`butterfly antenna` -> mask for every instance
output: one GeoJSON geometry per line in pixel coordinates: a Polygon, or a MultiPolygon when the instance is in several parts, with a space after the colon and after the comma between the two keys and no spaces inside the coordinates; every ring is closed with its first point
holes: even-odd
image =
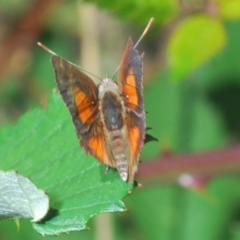
{"type": "MultiPolygon", "coordinates": [[[[140,37],[136,43],[133,48],[135,49],[146,34],[148,31],[154,19],[153,16],[149,21],[143,32],[140,37]]],[[[113,75],[112,80],[119,69],[120,67],[120,66],[118,66],[113,75]]]]}
{"type": "Polygon", "coordinates": [[[149,21],[142,34],[136,43],[133,48],[136,48],[140,42],[146,34],[148,31],[154,19],[155,18],[151,18],[149,21]]]}
{"type": "Polygon", "coordinates": [[[58,55],[56,53],[51,50],[43,44],[41,42],[37,42],[38,45],[42,48],[49,53],[53,55],[58,55]]]}
{"type": "MultiPolygon", "coordinates": [[[[82,70],[83,71],[84,71],[89,74],[95,77],[101,81],[102,81],[102,78],[99,77],[83,68],[65,59],[64,60],[66,61],[77,68],[82,70]]],[[[41,42],[37,42],[38,45],[46,51],[52,55],[53,55],[57,56],[58,55],[43,44],[41,42]]]]}

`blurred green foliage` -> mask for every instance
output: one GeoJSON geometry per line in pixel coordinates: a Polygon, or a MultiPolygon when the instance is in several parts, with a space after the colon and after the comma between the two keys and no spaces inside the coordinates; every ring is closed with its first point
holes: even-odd
{"type": "MultiPolygon", "coordinates": [[[[157,59],[153,64],[158,68],[148,80],[144,90],[145,104],[147,113],[147,125],[154,128],[150,133],[159,138],[159,144],[147,144],[144,148],[141,158],[146,159],[158,156],[164,148],[168,148],[175,153],[194,151],[203,151],[224,147],[231,143],[239,142],[240,136],[240,115],[239,111],[240,97],[240,69],[239,65],[240,53],[239,42],[240,30],[239,26],[240,10],[239,0],[211,0],[213,8],[208,8],[200,12],[190,12],[187,17],[177,18],[181,12],[179,2],[167,0],[161,1],[114,1],[100,0],[95,2],[101,7],[123,20],[143,27],[151,16],[155,18],[155,23],[152,30],[157,41],[153,45],[159,47],[158,36],[160,27],[166,28],[172,21],[176,21],[167,42],[164,47],[168,64],[165,69],[157,59]]],[[[197,192],[184,189],[178,186],[161,185],[147,186],[137,190],[124,201],[130,212],[114,215],[115,239],[156,239],[167,240],[176,239],[233,240],[240,239],[240,193],[238,176],[214,178],[205,190],[197,192]]],[[[11,121],[23,111],[32,107],[42,97],[34,98],[34,94],[48,93],[55,86],[53,74],[45,53],[35,46],[32,51],[34,56],[29,73],[24,75],[23,85],[18,82],[19,76],[13,75],[6,78],[1,84],[1,109],[0,116],[1,124],[11,121]]],[[[77,21],[75,21],[77,0],[71,3],[66,1],[59,5],[45,30],[39,39],[62,56],[73,59],[75,55],[77,21]]],[[[15,225],[11,222],[0,224],[0,239],[37,239],[41,237],[33,230],[28,222],[21,221],[20,233],[15,232],[15,225]]],[[[87,232],[72,233],[68,236],[61,235],[57,239],[93,239],[95,225],[90,221],[91,231],[87,232]]],[[[146,51],[147,58],[159,59],[146,51]]],[[[188,1],[190,10],[194,1],[188,1]]],[[[197,1],[197,6],[201,5],[205,1],[197,1]]],[[[12,0],[6,9],[11,9],[12,0]]],[[[153,52],[158,52],[158,47],[153,52]]]]}
{"type": "Polygon", "coordinates": [[[181,24],[173,33],[169,41],[168,46],[167,53],[169,57],[169,63],[171,67],[172,77],[174,79],[183,80],[184,78],[192,73],[193,69],[197,68],[200,65],[222,49],[225,44],[226,40],[226,34],[222,23],[215,19],[202,14],[198,15],[192,16],[184,20],[181,24]]]}
{"type": "Polygon", "coordinates": [[[126,1],[128,0],[116,2],[109,0],[100,0],[96,1],[90,0],[85,1],[88,2],[95,2],[101,7],[108,9],[112,13],[117,15],[123,19],[145,26],[148,21],[151,17],[155,17],[156,24],[162,24],[167,22],[171,20],[177,16],[178,10],[178,0],[168,0],[160,1],[156,0],[146,1],[142,0],[138,1],[126,1]]]}

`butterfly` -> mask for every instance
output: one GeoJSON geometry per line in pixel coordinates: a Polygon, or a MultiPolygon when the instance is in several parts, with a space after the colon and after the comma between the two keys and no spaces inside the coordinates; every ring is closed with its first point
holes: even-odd
{"type": "Polygon", "coordinates": [[[53,55],[51,61],[55,74],[57,86],[64,101],[71,115],[81,146],[86,153],[92,155],[100,162],[118,170],[119,174],[123,181],[133,182],[135,173],[137,171],[140,153],[144,143],[146,126],[145,119],[145,114],[143,98],[143,59],[136,49],[130,37],[127,42],[121,63],[118,69],[118,83],[108,78],[104,78],[100,84],[96,86],[92,79],[79,70],[74,64],[62,58],[40,43],[38,44],[53,55]]]}

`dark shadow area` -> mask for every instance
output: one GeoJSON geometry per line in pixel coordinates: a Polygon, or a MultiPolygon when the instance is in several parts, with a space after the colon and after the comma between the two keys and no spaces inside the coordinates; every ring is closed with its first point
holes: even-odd
{"type": "Polygon", "coordinates": [[[227,83],[223,85],[215,87],[214,89],[209,90],[208,94],[208,98],[221,113],[223,116],[227,130],[235,141],[239,141],[240,139],[240,81],[236,79],[228,79],[227,83]]]}
{"type": "MultiPolygon", "coordinates": [[[[219,232],[219,235],[215,237],[217,238],[215,239],[223,240],[227,239],[231,239],[235,238],[232,236],[238,236],[239,234],[239,227],[240,215],[240,211],[239,198],[237,201],[232,204],[232,208],[230,209],[230,213],[228,218],[226,218],[225,224],[223,224],[228,226],[228,228],[223,228],[221,232],[219,232]]],[[[237,237],[236,239],[238,239],[237,237]]]]}
{"type": "Polygon", "coordinates": [[[55,209],[51,208],[50,208],[46,216],[42,219],[40,219],[42,220],[36,223],[37,224],[43,224],[47,222],[58,215],[59,215],[59,211],[55,209]]]}
{"type": "Polygon", "coordinates": [[[122,234],[125,238],[130,239],[136,239],[141,240],[146,239],[141,230],[140,230],[138,225],[133,214],[129,214],[128,212],[124,213],[119,214],[117,218],[115,218],[115,227],[116,231],[122,234]]]}

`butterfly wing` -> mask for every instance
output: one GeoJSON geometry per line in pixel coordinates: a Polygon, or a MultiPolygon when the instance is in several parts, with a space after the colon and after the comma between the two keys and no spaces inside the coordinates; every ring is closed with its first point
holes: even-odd
{"type": "Polygon", "coordinates": [[[95,157],[101,162],[109,165],[113,165],[109,159],[105,148],[105,144],[102,131],[102,128],[98,119],[98,91],[96,86],[92,80],[88,76],[84,74],[80,71],[72,64],[64,59],[54,54],[51,61],[55,72],[57,85],[60,92],[65,103],[69,110],[76,129],[77,135],[80,140],[81,145],[85,151],[95,157]]]}
{"type": "Polygon", "coordinates": [[[142,84],[143,78],[143,63],[142,58],[139,54],[137,50],[133,48],[133,43],[131,39],[129,39],[127,43],[123,57],[123,59],[119,69],[119,80],[118,84],[120,89],[122,92],[125,99],[126,107],[132,110],[137,114],[141,115],[144,110],[143,101],[143,88],[142,84]]]}
{"type": "Polygon", "coordinates": [[[88,130],[93,122],[97,114],[97,88],[92,80],[87,76],[81,72],[69,62],[58,56],[53,56],[51,61],[55,72],[57,85],[60,92],[65,103],[69,110],[76,128],[79,137],[81,137],[81,133],[82,133],[88,130]]]}
{"type": "Polygon", "coordinates": [[[89,131],[85,132],[82,136],[81,140],[81,144],[84,150],[88,153],[93,156],[97,159],[102,163],[115,168],[116,164],[110,156],[108,151],[107,150],[106,146],[107,146],[104,138],[103,129],[102,123],[99,121],[95,121],[92,125],[89,131]]]}
{"type": "Polygon", "coordinates": [[[135,172],[136,172],[139,159],[140,152],[144,142],[145,132],[145,114],[143,100],[143,62],[141,57],[136,49],[134,49],[132,40],[129,39],[124,53],[122,62],[119,69],[119,77],[118,84],[121,92],[124,99],[125,105],[127,109],[126,116],[126,122],[128,130],[129,142],[130,147],[129,166],[129,181],[133,180],[135,172]]]}

